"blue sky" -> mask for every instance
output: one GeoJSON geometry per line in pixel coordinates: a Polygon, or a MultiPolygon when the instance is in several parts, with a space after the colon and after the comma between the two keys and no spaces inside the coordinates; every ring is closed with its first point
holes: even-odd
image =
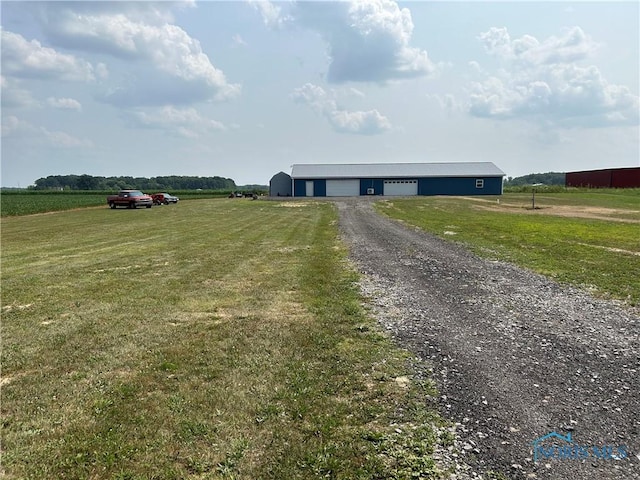
{"type": "Polygon", "coordinates": [[[296,163],[492,161],[510,176],[540,172],[640,165],[639,44],[640,3],[634,2],[396,2],[388,0],[356,1],[300,2],[237,1],[223,2],[1,2],[2,118],[2,186],[26,186],[47,175],[82,174],[106,176],[215,175],[233,178],[238,184],[267,183],[272,175],[296,163]]]}

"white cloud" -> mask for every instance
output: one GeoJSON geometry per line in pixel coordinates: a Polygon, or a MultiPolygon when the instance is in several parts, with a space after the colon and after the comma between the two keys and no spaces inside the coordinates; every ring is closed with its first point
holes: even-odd
{"type": "Polygon", "coordinates": [[[234,34],[232,37],[232,46],[236,47],[240,47],[247,46],[247,42],[244,40],[240,34],[234,34]]]}
{"type": "Polygon", "coordinates": [[[57,109],[82,111],[82,107],[81,103],[74,99],[70,98],[64,98],[48,97],[47,100],[47,105],[57,109]]]}
{"type": "Polygon", "coordinates": [[[96,5],[92,4],[74,3],[47,6],[42,12],[43,20],[42,25],[48,35],[54,42],[67,48],[88,52],[106,54],[128,62],[130,66],[130,76],[125,84],[103,96],[104,101],[123,106],[140,105],[166,105],[168,98],[177,103],[184,104],[211,99],[224,100],[237,96],[240,92],[240,86],[228,82],[223,72],[214,66],[198,40],[191,37],[180,26],[169,23],[172,15],[155,3],[136,4],[133,13],[127,9],[132,5],[117,2],[118,10],[109,2],[100,2],[96,5]]]}
{"type": "Polygon", "coordinates": [[[29,91],[19,87],[19,81],[0,76],[1,88],[2,95],[1,96],[1,103],[3,108],[12,107],[27,107],[36,106],[37,102],[33,98],[29,91]]]}
{"type": "Polygon", "coordinates": [[[429,58],[426,51],[410,46],[410,42],[414,26],[409,8],[400,9],[395,1],[387,0],[358,0],[350,2],[323,2],[315,3],[299,2],[294,17],[303,25],[319,32],[328,43],[330,62],[327,80],[333,83],[352,81],[373,82],[384,82],[390,80],[423,76],[436,72],[437,68],[429,58]]]}
{"type": "Polygon", "coordinates": [[[93,143],[87,139],[81,139],[61,131],[50,131],[41,126],[40,131],[51,146],[63,148],[88,148],[93,146],[93,143]]]}
{"type": "Polygon", "coordinates": [[[429,100],[437,104],[440,109],[449,114],[463,112],[465,111],[466,105],[460,101],[458,97],[452,94],[426,94],[425,97],[429,100]]]}
{"type": "Polygon", "coordinates": [[[213,131],[222,131],[227,129],[221,122],[203,117],[193,108],[178,109],[172,106],[163,106],[165,107],[145,111],[139,110],[128,112],[126,115],[129,121],[136,127],[162,130],[172,135],[176,135],[189,138],[198,138],[213,131]]]}
{"type": "Polygon", "coordinates": [[[35,130],[33,126],[27,122],[20,119],[15,116],[11,115],[2,117],[2,137],[9,137],[22,136],[34,132],[35,130]]]}
{"type": "Polygon", "coordinates": [[[287,16],[282,15],[282,11],[281,7],[277,6],[272,2],[267,0],[248,0],[248,3],[256,10],[260,13],[266,26],[273,28],[278,28],[282,26],[291,19],[287,16]]]}
{"type": "Polygon", "coordinates": [[[327,119],[335,131],[342,133],[347,133],[369,135],[378,134],[391,129],[392,125],[388,119],[376,110],[362,111],[349,111],[338,107],[333,95],[329,95],[323,88],[313,84],[307,83],[303,87],[297,88],[292,92],[291,97],[296,103],[304,104],[310,106],[313,110],[322,115],[327,119]]]}
{"type": "Polygon", "coordinates": [[[1,29],[2,70],[4,75],[21,78],[56,79],[78,81],[89,81],[95,79],[92,64],[71,55],[61,53],[52,48],[46,47],[36,40],[27,41],[23,36],[1,29]]]}
{"type": "Polygon", "coordinates": [[[541,42],[531,35],[524,35],[520,38],[512,40],[506,28],[499,28],[493,27],[486,32],[481,33],[478,37],[484,45],[486,52],[507,61],[517,61],[527,65],[538,65],[571,62],[586,59],[595,52],[598,46],[581,28],[576,26],[565,30],[560,37],[552,36],[541,42]]]}
{"type": "Polygon", "coordinates": [[[282,13],[282,8],[267,1],[259,1],[251,2],[261,13],[266,24],[270,26],[297,26],[316,31],[328,43],[329,68],[326,80],[331,83],[356,82],[379,82],[424,76],[436,73],[440,68],[430,60],[426,51],[410,45],[414,26],[409,8],[399,8],[397,2],[390,0],[353,0],[346,1],[311,2],[299,1],[292,5],[291,13],[287,15],[282,13]]]}
{"type": "Polygon", "coordinates": [[[291,94],[291,98],[297,103],[307,104],[315,110],[321,112],[326,109],[327,105],[335,106],[335,102],[330,99],[325,91],[322,87],[307,82],[303,87],[296,88],[291,94]]]}
{"type": "Polygon", "coordinates": [[[351,133],[369,135],[377,134],[391,129],[391,124],[387,118],[383,116],[376,110],[350,112],[345,110],[337,110],[328,111],[327,117],[336,131],[343,133],[351,133]]]}
{"type": "Polygon", "coordinates": [[[503,69],[492,75],[486,74],[474,61],[473,70],[484,79],[471,85],[469,111],[473,116],[503,119],[518,117],[537,121],[542,120],[543,124],[569,127],[584,126],[637,125],[639,118],[639,97],[631,93],[627,87],[609,84],[595,65],[580,65],[579,61],[588,59],[598,46],[578,27],[565,30],[561,37],[552,36],[541,42],[528,34],[516,40],[511,38],[506,28],[493,28],[479,36],[489,54],[496,56],[503,63],[503,69]]]}
{"type": "Polygon", "coordinates": [[[46,146],[62,148],[85,148],[92,147],[93,143],[87,139],[81,139],[62,131],[53,131],[41,126],[36,126],[13,115],[2,118],[2,138],[29,138],[30,142],[42,144],[46,146]]]}

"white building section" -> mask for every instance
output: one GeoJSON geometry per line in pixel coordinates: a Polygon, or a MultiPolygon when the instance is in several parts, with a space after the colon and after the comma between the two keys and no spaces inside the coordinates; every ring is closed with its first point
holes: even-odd
{"type": "Polygon", "coordinates": [[[418,194],[418,183],[416,179],[412,179],[400,180],[401,179],[393,180],[389,179],[384,181],[384,196],[410,196],[418,194]]]}
{"type": "Polygon", "coordinates": [[[326,180],[326,197],[349,196],[360,196],[360,180],[356,179],[355,180],[351,179],[336,179],[332,180],[326,180]]]}

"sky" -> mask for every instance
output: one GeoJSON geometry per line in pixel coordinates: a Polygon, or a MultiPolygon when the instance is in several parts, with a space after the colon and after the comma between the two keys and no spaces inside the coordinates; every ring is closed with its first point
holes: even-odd
{"type": "Polygon", "coordinates": [[[253,1],[72,2],[0,1],[2,133],[0,185],[23,188],[48,175],[76,175],[153,177],[167,175],[220,176],[234,179],[238,185],[267,184],[272,176],[296,163],[348,163],[493,161],[507,176],[640,165],[640,2],[484,2],[360,0],[356,1],[253,1]]]}

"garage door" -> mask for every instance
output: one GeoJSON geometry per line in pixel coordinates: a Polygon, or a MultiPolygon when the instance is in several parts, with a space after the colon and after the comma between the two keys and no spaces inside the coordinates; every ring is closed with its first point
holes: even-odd
{"type": "Polygon", "coordinates": [[[386,196],[409,196],[418,194],[418,187],[417,180],[384,180],[384,190],[383,194],[386,196]]]}
{"type": "Polygon", "coordinates": [[[360,196],[360,179],[354,180],[326,180],[326,194],[328,197],[341,196],[360,196]]]}

